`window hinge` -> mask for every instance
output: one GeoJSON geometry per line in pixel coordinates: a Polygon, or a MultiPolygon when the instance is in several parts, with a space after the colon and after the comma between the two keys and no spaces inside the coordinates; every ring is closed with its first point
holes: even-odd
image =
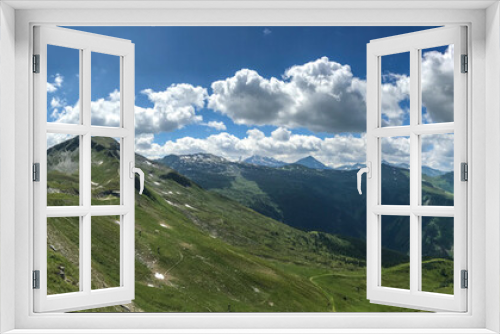
{"type": "Polygon", "coordinates": [[[461,270],[461,288],[463,289],[467,289],[468,287],[468,271],[466,270],[461,270]]]}
{"type": "Polygon", "coordinates": [[[33,73],[39,73],[40,71],[40,55],[36,54],[34,54],[33,57],[33,73]]]}
{"type": "Polygon", "coordinates": [[[468,55],[462,54],[461,57],[461,73],[468,73],[468,55]]]}
{"type": "Polygon", "coordinates": [[[34,270],[32,279],[33,281],[32,285],[33,289],[40,289],[40,271],[38,270],[34,270]]]}
{"type": "Polygon", "coordinates": [[[461,181],[468,181],[468,164],[466,163],[461,163],[461,181]]]}
{"type": "Polygon", "coordinates": [[[34,163],[32,172],[33,174],[32,178],[34,182],[39,182],[40,180],[40,164],[38,163],[34,163]]]}

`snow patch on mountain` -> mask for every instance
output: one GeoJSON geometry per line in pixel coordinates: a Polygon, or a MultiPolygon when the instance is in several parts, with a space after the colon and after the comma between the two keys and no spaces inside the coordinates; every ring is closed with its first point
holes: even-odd
{"type": "Polygon", "coordinates": [[[271,157],[265,157],[257,155],[254,155],[244,160],[243,162],[255,165],[269,167],[281,167],[287,164],[287,163],[277,160],[271,157]]]}

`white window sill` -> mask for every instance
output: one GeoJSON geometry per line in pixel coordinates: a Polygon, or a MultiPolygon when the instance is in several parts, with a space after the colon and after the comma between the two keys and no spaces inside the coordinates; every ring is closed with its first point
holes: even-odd
{"type": "Polygon", "coordinates": [[[312,334],[389,334],[479,334],[496,333],[486,329],[268,329],[205,329],[151,329],[147,330],[143,329],[118,330],[109,330],[59,329],[55,330],[45,329],[43,330],[29,329],[23,330],[14,330],[6,332],[5,334],[234,334],[312,334]]]}

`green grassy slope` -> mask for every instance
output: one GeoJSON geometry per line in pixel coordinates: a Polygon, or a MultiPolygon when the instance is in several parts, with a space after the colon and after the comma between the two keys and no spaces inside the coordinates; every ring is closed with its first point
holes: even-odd
{"type": "MultiPolygon", "coordinates": [[[[136,156],[136,165],[146,173],[146,183],[143,196],[136,194],[136,297],[132,304],[91,310],[97,312],[286,312],[403,311],[402,309],[371,304],[364,298],[365,244],[362,240],[319,232],[307,232],[296,229],[262,215],[225,196],[202,189],[198,185],[164,165],[136,156]]],[[[48,238],[49,292],[54,293],[76,291],[78,286],[78,222],[67,218],[54,218],[50,221],[48,238]]],[[[94,289],[115,286],[119,283],[117,255],[113,255],[119,250],[117,217],[100,217],[92,219],[92,285],[94,289]]],[[[116,175],[117,143],[109,139],[98,138],[92,142],[93,205],[116,203],[119,194],[115,191],[116,175]]],[[[52,195],[48,196],[49,206],[78,198],[77,186],[78,176],[74,169],[66,169],[66,184],[57,189],[56,180],[60,171],[53,168],[64,158],[77,156],[77,146],[70,141],[50,149],[49,177],[54,180],[49,186],[52,195]]],[[[397,252],[385,250],[383,256],[397,266],[404,266],[407,256],[397,252]]],[[[440,271],[430,270],[428,275],[441,276],[440,271]]]]}

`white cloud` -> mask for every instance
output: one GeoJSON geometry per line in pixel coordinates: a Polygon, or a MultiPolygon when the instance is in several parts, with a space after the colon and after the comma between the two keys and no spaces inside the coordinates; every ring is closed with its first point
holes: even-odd
{"type": "MultiPolygon", "coordinates": [[[[306,64],[293,66],[284,72],[283,79],[262,77],[255,71],[248,69],[242,69],[236,72],[234,76],[212,83],[213,94],[209,97],[208,107],[230,117],[236,124],[255,125],[272,125],[290,128],[304,127],[317,132],[364,132],[366,124],[366,81],[353,76],[350,66],[330,61],[326,56],[306,64]]],[[[435,51],[425,53],[422,62],[422,101],[428,112],[428,119],[437,122],[452,121],[453,115],[453,45],[443,53],[435,51]]],[[[409,98],[409,76],[400,74],[390,73],[384,76],[382,87],[382,109],[384,114],[383,125],[401,126],[408,111],[401,103],[409,98]]]]}
{"type": "Polygon", "coordinates": [[[436,135],[422,135],[422,159],[424,164],[430,167],[441,170],[446,170],[448,171],[453,170],[454,158],[454,138],[453,134],[440,134],[436,135]]]}
{"type": "Polygon", "coordinates": [[[53,83],[47,82],[47,92],[52,93],[56,92],[62,85],[64,77],[59,74],[56,74],[54,78],[54,82],[53,83]]]}
{"type": "MultiPolygon", "coordinates": [[[[435,135],[421,135],[422,145],[422,165],[440,170],[447,171],[453,170],[454,156],[454,141],[453,134],[439,134],[435,135]]],[[[410,141],[408,137],[388,137],[382,139],[382,159],[395,164],[405,163],[409,165],[410,161],[410,141]]]]}
{"type": "Polygon", "coordinates": [[[57,108],[62,106],[63,104],[61,100],[57,97],[52,97],[51,102],[50,101],[51,108],[57,108]]]}
{"type": "Polygon", "coordinates": [[[120,104],[120,92],[116,90],[112,91],[107,98],[101,98],[91,102],[91,124],[99,126],[107,126],[118,127],[120,124],[120,113],[121,109],[120,104]]]}
{"type": "Polygon", "coordinates": [[[287,141],[290,139],[291,135],[291,131],[288,130],[284,128],[280,127],[271,133],[272,138],[278,141],[287,141]]]}
{"type": "MultiPolygon", "coordinates": [[[[154,142],[154,135],[150,134],[138,136],[136,140],[136,152],[147,157],[155,159],[171,154],[181,155],[199,153],[210,153],[236,162],[242,157],[257,155],[270,157],[287,162],[294,162],[310,154],[330,167],[336,167],[347,164],[364,163],[366,159],[366,140],[364,134],[359,137],[351,134],[336,135],[322,139],[313,135],[304,135],[294,134],[283,128],[278,128],[268,136],[258,129],[254,128],[247,131],[246,137],[240,138],[225,132],[202,138],[183,137],[173,141],[167,141],[162,145],[154,142]]],[[[430,136],[424,140],[424,151],[422,155],[423,164],[441,170],[451,170],[453,166],[453,138],[446,135],[437,135],[438,139],[430,136]],[[434,146],[428,146],[430,142],[434,146]]],[[[382,144],[383,159],[391,163],[409,163],[409,139],[405,137],[385,138],[382,144]]]]}
{"type": "Polygon", "coordinates": [[[427,110],[427,122],[451,122],[455,119],[453,118],[454,104],[454,64],[453,60],[454,54],[454,46],[450,45],[444,53],[436,51],[432,51],[424,53],[422,61],[422,101],[423,105],[427,110]]]}
{"type": "Polygon", "coordinates": [[[57,133],[47,133],[47,148],[51,148],[51,147],[70,139],[74,137],[73,135],[57,133]]]}
{"type": "Polygon", "coordinates": [[[409,83],[410,81],[408,76],[391,73],[383,76],[385,83],[381,85],[381,99],[382,121],[382,126],[401,126],[403,123],[405,115],[409,115],[409,110],[405,110],[401,107],[400,103],[405,100],[409,99],[409,83]]]}
{"type": "Polygon", "coordinates": [[[290,128],[305,127],[313,131],[330,132],[362,132],[365,128],[366,113],[365,102],[366,82],[354,77],[349,66],[330,61],[327,57],[323,57],[318,60],[301,65],[297,65],[286,70],[282,80],[273,77],[269,79],[261,77],[256,71],[245,69],[236,72],[234,76],[221,81],[217,81],[212,84],[213,93],[209,98],[208,107],[228,116],[237,124],[256,125],[272,125],[290,128]]]}
{"type": "Polygon", "coordinates": [[[272,33],[272,32],[269,28],[265,28],[263,31],[263,34],[267,36],[268,35],[272,33]]]}
{"type": "MultiPolygon", "coordinates": [[[[116,90],[108,94],[108,97],[99,99],[91,102],[91,124],[99,126],[110,126],[115,127],[120,125],[120,93],[116,90]]],[[[80,119],[80,100],[72,106],[65,105],[65,103],[56,97],[51,100],[51,106],[54,108],[51,115],[55,122],[57,123],[78,124],[80,119]]]]}
{"type": "Polygon", "coordinates": [[[381,150],[382,154],[381,159],[393,164],[400,164],[402,163],[410,165],[410,142],[409,137],[384,137],[381,141],[381,150]]]}
{"type": "Polygon", "coordinates": [[[169,154],[190,154],[202,152],[214,154],[235,161],[241,157],[245,157],[253,155],[270,156],[286,162],[293,162],[306,156],[311,155],[331,166],[364,161],[365,157],[365,139],[348,135],[338,135],[330,138],[322,139],[315,136],[293,134],[284,128],[279,128],[267,137],[263,132],[257,129],[248,129],[246,137],[240,138],[225,132],[213,135],[203,139],[185,137],[172,141],[168,141],[161,145],[154,142],[154,135],[144,135],[136,137],[136,152],[151,158],[159,158],[169,154]]]}
{"type": "Polygon", "coordinates": [[[197,115],[196,111],[204,107],[207,96],[208,95],[206,89],[199,86],[193,86],[189,84],[177,84],[169,86],[165,91],[156,92],[150,89],[143,90],[142,93],[147,95],[149,100],[154,103],[153,108],[148,108],[136,107],[135,111],[136,129],[136,133],[151,133],[168,132],[183,128],[185,126],[191,124],[200,123],[203,119],[201,115],[197,115]]]}
{"type": "MultiPolygon", "coordinates": [[[[136,105],[135,109],[136,132],[139,134],[144,133],[156,133],[173,131],[184,127],[189,124],[198,123],[202,121],[202,116],[196,114],[196,110],[203,107],[207,96],[206,89],[185,84],[179,84],[168,87],[165,91],[155,92],[150,89],[143,91],[154,104],[153,108],[143,108],[136,105]]],[[[91,121],[92,125],[116,127],[120,125],[120,92],[116,90],[109,94],[106,98],[101,98],[91,102],[91,121]]],[[[51,100],[52,112],[52,116],[55,122],[75,124],[79,122],[79,100],[74,106],[68,106],[56,96],[51,100]]]]}
{"type": "Polygon", "coordinates": [[[211,127],[217,130],[222,131],[226,130],[226,126],[223,122],[219,121],[210,121],[204,125],[211,127]]]}

